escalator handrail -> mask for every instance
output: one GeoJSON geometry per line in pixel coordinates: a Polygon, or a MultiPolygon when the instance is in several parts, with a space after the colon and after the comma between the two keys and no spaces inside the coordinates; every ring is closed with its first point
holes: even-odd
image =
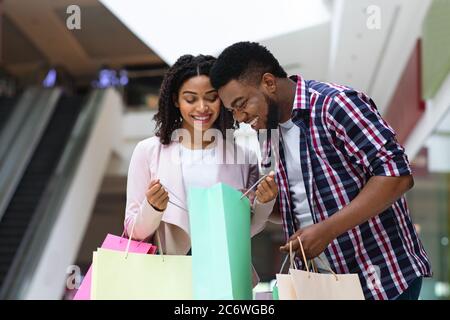
{"type": "Polygon", "coordinates": [[[0,163],[2,163],[1,159],[7,154],[8,149],[11,144],[18,133],[21,127],[26,120],[27,115],[30,111],[33,106],[34,100],[35,102],[39,93],[38,88],[34,87],[28,89],[21,95],[19,99],[14,106],[3,128],[0,133],[0,163]]]}
{"type": "MultiPolygon", "coordinates": [[[[23,121],[18,123],[11,141],[5,141],[8,145],[8,149],[1,160],[0,173],[0,223],[9,203],[15,192],[19,183],[44,132],[61,95],[61,89],[55,88],[53,89],[41,89],[31,102],[28,108],[24,107],[16,111],[26,112],[23,121]]],[[[12,119],[13,122],[18,119],[12,119]]]]}
{"type": "Polygon", "coordinates": [[[41,198],[31,221],[28,226],[24,237],[16,254],[0,291],[0,299],[19,299],[23,298],[32,278],[33,273],[36,269],[40,259],[39,254],[42,253],[69,189],[74,177],[83,153],[98,117],[100,109],[99,107],[104,95],[105,90],[95,90],[90,95],[86,103],[83,107],[77,119],[74,127],[69,137],[55,171],[50,180],[41,198]]]}

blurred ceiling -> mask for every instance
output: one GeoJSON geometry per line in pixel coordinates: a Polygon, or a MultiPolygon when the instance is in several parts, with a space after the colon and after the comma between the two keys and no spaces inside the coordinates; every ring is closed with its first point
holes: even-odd
{"type": "Polygon", "coordinates": [[[186,53],[195,54],[208,54],[217,55],[225,47],[239,41],[258,41],[283,35],[316,26],[330,21],[330,14],[331,2],[322,0],[262,0],[229,0],[223,1],[197,0],[193,1],[173,0],[147,1],[133,0],[99,0],[145,43],[156,52],[169,64],[173,64],[179,56],[186,53]]]}
{"type": "Polygon", "coordinates": [[[302,74],[305,78],[338,83],[350,86],[365,92],[374,98],[382,114],[386,109],[410,55],[422,31],[422,22],[432,0],[286,0],[275,2],[268,0],[238,0],[220,1],[220,7],[210,5],[206,0],[199,0],[191,2],[171,0],[152,1],[126,0],[2,0],[6,16],[3,29],[3,56],[7,69],[15,75],[28,74],[42,65],[43,60],[52,65],[59,64],[65,67],[76,77],[93,75],[103,63],[115,67],[144,64],[154,66],[158,73],[164,72],[164,66],[172,64],[178,56],[188,53],[218,54],[228,45],[236,41],[260,41],[272,51],[289,74],[302,74]],[[68,30],[65,23],[67,7],[74,2],[81,7],[81,30],[68,30]],[[380,24],[378,28],[370,28],[368,22],[373,14],[373,8],[379,10],[380,24]]]}
{"type": "Polygon", "coordinates": [[[145,43],[154,50],[170,65],[179,56],[186,53],[205,53],[217,55],[228,45],[237,41],[259,41],[271,50],[289,74],[300,74],[309,79],[333,82],[352,87],[365,92],[373,97],[382,113],[386,110],[409,57],[422,31],[422,22],[432,0],[282,0],[275,2],[268,0],[238,0],[220,1],[218,6],[211,7],[208,0],[199,0],[190,2],[173,0],[155,1],[123,0],[100,0],[131,30],[145,43]],[[160,25],[165,26],[154,33],[149,31],[160,25]],[[148,12],[152,12],[153,19],[148,18],[148,12]],[[378,20],[376,24],[369,23],[378,20]]]}
{"type": "Polygon", "coordinates": [[[113,68],[118,68],[128,65],[146,65],[160,67],[165,64],[161,59],[126,27],[97,0],[7,0],[3,0],[3,16],[1,61],[3,66],[15,76],[23,77],[49,66],[59,66],[63,67],[76,78],[84,77],[92,77],[102,65],[107,65],[113,68]],[[81,30],[69,30],[66,25],[66,19],[71,15],[66,12],[68,6],[75,3],[81,8],[81,30]]]}

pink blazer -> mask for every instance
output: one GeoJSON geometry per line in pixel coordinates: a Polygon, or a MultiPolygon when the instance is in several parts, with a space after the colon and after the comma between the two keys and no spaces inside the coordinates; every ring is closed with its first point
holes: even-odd
{"type": "MultiPolygon", "coordinates": [[[[164,212],[157,212],[148,202],[145,193],[151,181],[159,178],[163,186],[166,186],[169,192],[169,198],[187,208],[186,196],[183,184],[181,166],[179,156],[179,142],[174,142],[169,145],[162,145],[158,137],[151,137],[138,143],[133,153],[129,168],[127,184],[127,194],[125,222],[127,233],[131,234],[134,217],[136,218],[132,238],[140,240],[152,237],[158,228],[164,253],[175,255],[185,255],[191,248],[190,238],[189,217],[187,212],[169,203],[164,212]],[[172,191],[181,201],[170,196],[172,191]]],[[[217,181],[225,183],[237,189],[247,189],[257,181],[259,177],[258,164],[245,164],[217,164],[221,167],[218,171],[217,181]]],[[[263,230],[272,211],[275,200],[261,205],[256,199],[252,206],[251,237],[263,230]]],[[[229,143],[223,148],[218,148],[218,154],[220,158],[232,159],[233,144],[229,143]]],[[[237,151],[254,159],[255,155],[239,147],[237,151]]]]}

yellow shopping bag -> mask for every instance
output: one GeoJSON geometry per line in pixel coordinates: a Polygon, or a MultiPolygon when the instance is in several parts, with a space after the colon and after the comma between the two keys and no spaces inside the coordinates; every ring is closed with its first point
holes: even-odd
{"type": "MultiPolygon", "coordinates": [[[[160,240],[159,242],[160,255],[152,255],[128,252],[128,246],[126,252],[122,252],[100,248],[93,254],[91,292],[91,299],[96,300],[116,300],[137,299],[172,300],[189,300],[193,299],[192,287],[192,256],[162,255],[160,240]]],[[[159,235],[157,232],[157,238],[159,241],[159,235]]]]}
{"type": "Polygon", "coordinates": [[[93,264],[92,285],[91,292],[93,300],[126,299],[152,299],[165,300],[192,299],[192,261],[190,256],[148,255],[149,254],[131,253],[127,256],[122,252],[99,248],[93,255],[93,264]]]}

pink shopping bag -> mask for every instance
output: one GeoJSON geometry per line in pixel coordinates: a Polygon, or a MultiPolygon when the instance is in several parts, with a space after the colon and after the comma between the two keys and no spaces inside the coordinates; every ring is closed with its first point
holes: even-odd
{"type": "MultiPolygon", "coordinates": [[[[127,247],[128,240],[122,236],[117,236],[110,234],[108,234],[105,239],[101,247],[101,248],[120,251],[125,251],[127,247]]],[[[91,274],[92,271],[90,267],[73,299],[74,300],[90,300],[91,280],[92,275],[91,274]]],[[[155,254],[157,247],[153,245],[148,243],[131,240],[129,247],[129,252],[135,253],[150,254],[155,254]]]]}

